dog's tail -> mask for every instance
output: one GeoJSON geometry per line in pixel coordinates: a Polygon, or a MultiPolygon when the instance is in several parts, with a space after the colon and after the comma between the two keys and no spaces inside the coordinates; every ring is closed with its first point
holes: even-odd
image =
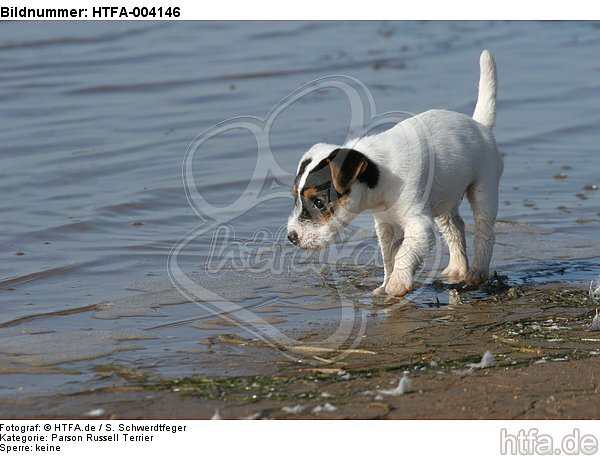
{"type": "Polygon", "coordinates": [[[484,50],[480,57],[480,79],[479,84],[478,97],[473,116],[474,120],[489,128],[493,128],[495,124],[496,98],[497,86],[496,65],[492,55],[488,50],[484,50]]]}

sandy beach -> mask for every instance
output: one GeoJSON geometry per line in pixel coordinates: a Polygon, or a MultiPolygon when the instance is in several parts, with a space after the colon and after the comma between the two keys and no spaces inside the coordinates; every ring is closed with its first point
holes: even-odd
{"type": "MultiPolygon", "coordinates": [[[[269,347],[255,347],[260,354],[253,359],[253,365],[277,364],[278,374],[227,377],[210,377],[199,375],[175,378],[155,377],[144,371],[117,365],[104,365],[97,373],[119,381],[119,386],[109,386],[67,394],[44,396],[19,400],[4,399],[0,403],[2,414],[20,418],[88,417],[94,410],[98,418],[211,418],[217,409],[223,419],[348,418],[474,419],[549,418],[596,418],[600,412],[599,386],[600,334],[589,329],[591,312],[585,290],[555,286],[534,288],[509,288],[486,300],[455,303],[451,310],[416,309],[408,304],[395,310],[402,318],[388,315],[386,321],[370,326],[359,349],[351,349],[341,361],[324,364],[319,354],[331,355],[327,348],[310,342],[316,335],[305,337],[305,343],[293,351],[307,353],[302,362],[281,361],[269,347]],[[491,362],[481,364],[483,350],[492,353],[491,362]],[[405,389],[397,389],[399,381],[404,376],[410,379],[405,389]]],[[[252,346],[252,341],[241,339],[220,340],[221,345],[252,346]]]]}

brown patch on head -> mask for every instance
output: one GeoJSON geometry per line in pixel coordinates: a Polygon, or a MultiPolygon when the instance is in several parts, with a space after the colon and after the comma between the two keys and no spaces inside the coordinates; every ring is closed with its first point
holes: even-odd
{"type": "Polygon", "coordinates": [[[332,216],[334,211],[334,206],[330,201],[329,189],[324,190],[313,187],[306,187],[301,190],[301,196],[302,211],[299,218],[306,220],[311,220],[316,223],[321,224],[326,224],[332,216]]]}
{"type": "Polygon", "coordinates": [[[318,218],[317,222],[321,225],[327,225],[332,217],[332,214],[329,212],[325,212],[322,216],[318,218]]]}
{"type": "Polygon", "coordinates": [[[336,210],[342,207],[345,207],[348,201],[349,197],[348,195],[342,195],[342,196],[338,198],[337,203],[335,206],[335,208],[336,210]]]}
{"type": "Polygon", "coordinates": [[[324,225],[330,222],[336,211],[341,209],[348,203],[351,186],[358,180],[370,186],[374,183],[370,175],[368,182],[363,178],[368,174],[378,173],[376,166],[362,154],[352,149],[336,149],[327,157],[321,160],[306,176],[303,188],[298,188],[298,177],[293,191],[301,206],[299,219],[313,222],[319,224],[324,225]]]}
{"type": "Polygon", "coordinates": [[[317,195],[319,193],[316,188],[312,187],[307,187],[302,189],[302,196],[307,199],[312,201],[317,195]]]}
{"type": "Polygon", "coordinates": [[[345,195],[342,195],[334,201],[330,201],[327,206],[327,216],[328,214],[327,222],[332,217],[335,212],[346,206],[347,202],[348,204],[349,197],[346,193],[345,195]]]}
{"type": "Polygon", "coordinates": [[[326,225],[331,219],[336,211],[343,207],[347,204],[348,200],[348,195],[343,195],[334,201],[330,201],[327,203],[326,210],[322,212],[320,216],[317,221],[320,225],[326,225]]]}

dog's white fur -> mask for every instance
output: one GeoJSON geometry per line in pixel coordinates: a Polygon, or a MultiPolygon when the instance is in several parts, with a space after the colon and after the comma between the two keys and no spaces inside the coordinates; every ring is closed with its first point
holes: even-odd
{"type": "MultiPolygon", "coordinates": [[[[487,280],[494,241],[494,225],[498,203],[498,187],[503,165],[491,130],[495,123],[496,73],[494,59],[487,50],[480,57],[480,77],[478,98],[473,117],[445,110],[431,110],[405,120],[385,132],[351,140],[342,147],[358,150],[377,165],[380,174],[377,186],[371,189],[359,181],[353,183],[347,204],[338,210],[326,225],[300,219],[300,200],[288,221],[288,232],[297,232],[299,247],[307,249],[322,248],[334,240],[341,229],[349,224],[359,212],[368,209],[374,213],[376,231],[384,260],[384,282],[374,293],[401,296],[413,290],[415,272],[428,253],[434,241],[434,223],[439,228],[449,248],[450,261],[443,273],[451,282],[463,281],[472,286],[487,280]],[[469,269],[466,252],[464,225],[458,209],[465,192],[471,205],[475,219],[474,242],[474,259],[469,269]]],[[[301,189],[309,172],[339,146],[317,143],[300,160],[313,159],[300,178],[298,188],[301,189]]]]}

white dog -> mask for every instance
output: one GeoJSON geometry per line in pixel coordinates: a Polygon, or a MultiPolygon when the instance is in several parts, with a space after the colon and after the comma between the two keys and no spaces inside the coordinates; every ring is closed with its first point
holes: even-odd
{"type": "Polygon", "coordinates": [[[495,239],[494,226],[498,203],[498,188],[503,166],[492,132],[495,121],[496,71],[494,59],[487,50],[480,57],[480,77],[478,98],[473,117],[445,110],[431,110],[407,119],[379,134],[354,139],[342,146],[315,144],[301,159],[292,191],[295,207],[288,221],[288,239],[299,248],[317,250],[326,246],[362,211],[368,209],[374,213],[376,231],[384,260],[384,282],[374,293],[402,296],[413,290],[414,275],[435,241],[433,229],[435,222],[449,247],[450,261],[443,273],[450,281],[478,285],[487,279],[495,239]],[[459,214],[459,206],[465,193],[473,211],[475,224],[474,237],[474,258],[470,268],[466,254],[464,223],[459,214]]]}

